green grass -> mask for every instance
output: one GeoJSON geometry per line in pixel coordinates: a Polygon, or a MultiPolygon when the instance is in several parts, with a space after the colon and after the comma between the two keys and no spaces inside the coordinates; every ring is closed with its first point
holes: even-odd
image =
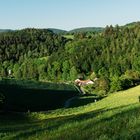
{"type": "Polygon", "coordinates": [[[64,35],[62,36],[68,39],[74,39],[74,35],[64,35]]]}
{"type": "Polygon", "coordinates": [[[111,94],[107,97],[95,103],[90,103],[84,106],[78,106],[80,107],[58,109],[53,111],[36,113],[14,114],[6,114],[0,115],[0,139],[3,140],[13,139],[14,140],[60,140],[86,140],[84,139],[93,140],[130,140],[140,140],[140,104],[138,98],[140,95],[140,85],[131,89],[111,94]]]}

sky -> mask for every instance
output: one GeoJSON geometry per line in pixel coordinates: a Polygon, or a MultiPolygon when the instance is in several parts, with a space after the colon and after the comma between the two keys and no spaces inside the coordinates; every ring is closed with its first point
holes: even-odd
{"type": "Polygon", "coordinates": [[[104,27],[107,25],[111,25],[115,26],[116,24],[120,25],[124,25],[131,22],[140,21],[140,0],[0,0],[0,29],[12,29],[35,28],[56,28],[60,29],[69,30],[76,28],[85,27],[104,27]]]}

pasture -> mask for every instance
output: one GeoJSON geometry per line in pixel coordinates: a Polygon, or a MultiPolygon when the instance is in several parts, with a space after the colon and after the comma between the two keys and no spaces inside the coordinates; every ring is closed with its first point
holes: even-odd
{"type": "Polygon", "coordinates": [[[14,140],[18,139],[23,140],[63,140],[61,139],[70,140],[79,140],[77,139],[84,140],[86,139],[91,140],[116,140],[133,139],[137,140],[140,139],[140,126],[139,128],[140,120],[140,105],[139,100],[140,92],[140,86],[137,86],[128,90],[114,93],[103,99],[97,102],[93,102],[86,105],[83,105],[82,101],[87,98],[85,96],[81,102],[81,107],[78,102],[78,107],[74,107],[74,101],[72,104],[73,107],[69,108],[62,108],[45,112],[39,112],[17,113],[1,113],[0,118],[0,140],[14,140]]]}

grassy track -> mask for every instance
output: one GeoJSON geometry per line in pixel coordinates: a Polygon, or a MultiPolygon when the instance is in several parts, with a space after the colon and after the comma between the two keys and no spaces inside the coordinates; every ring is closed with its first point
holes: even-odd
{"type": "Polygon", "coordinates": [[[140,104],[138,98],[140,95],[140,85],[131,89],[124,91],[112,94],[105,98],[95,103],[91,103],[87,105],[78,107],[63,109],[58,109],[53,111],[36,113],[16,114],[4,114],[0,116],[0,139],[5,140],[11,139],[29,140],[70,140],[86,140],[84,139],[93,140],[126,140],[131,139],[140,140],[140,104]]]}

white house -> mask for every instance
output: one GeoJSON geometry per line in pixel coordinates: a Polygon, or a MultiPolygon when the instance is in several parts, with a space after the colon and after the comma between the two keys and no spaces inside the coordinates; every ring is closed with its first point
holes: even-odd
{"type": "Polygon", "coordinates": [[[76,84],[79,86],[87,85],[92,84],[94,84],[94,82],[88,79],[89,80],[84,80],[76,79],[75,81],[75,85],[76,84]]]}

